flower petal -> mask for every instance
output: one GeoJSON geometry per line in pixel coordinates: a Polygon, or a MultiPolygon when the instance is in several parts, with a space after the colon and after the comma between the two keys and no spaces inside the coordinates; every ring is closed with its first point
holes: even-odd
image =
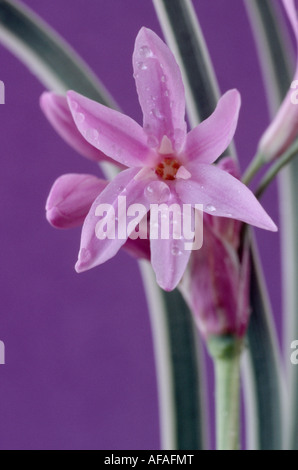
{"type": "Polygon", "coordinates": [[[114,160],[128,167],[140,167],[146,165],[155,164],[156,153],[149,149],[147,145],[147,136],[143,129],[131,118],[121,113],[87,98],[73,91],[69,91],[67,94],[68,101],[76,126],[85,139],[92,145],[107,155],[114,160]]]}
{"type": "Polygon", "coordinates": [[[49,121],[59,135],[75,150],[84,157],[96,161],[107,161],[112,162],[112,160],[99,150],[94,147],[87,142],[78,130],[75,124],[67,102],[66,97],[50,92],[44,92],[40,98],[40,105],[42,110],[49,121]]]}
{"type": "MultiPolygon", "coordinates": [[[[178,239],[174,239],[173,235],[170,230],[170,235],[169,239],[161,239],[161,237],[154,239],[151,231],[150,235],[151,257],[151,263],[156,275],[157,282],[161,288],[167,291],[173,290],[181,280],[184,273],[190,257],[191,250],[185,250],[185,243],[191,243],[193,240],[186,240],[183,235],[178,239]]],[[[179,198],[172,194],[168,203],[168,207],[172,204],[178,204],[182,215],[183,208],[179,198]]],[[[152,208],[149,216],[152,218],[152,208]]]]}
{"type": "Polygon", "coordinates": [[[88,213],[93,202],[96,198],[103,190],[107,186],[108,182],[100,179],[92,175],[82,174],[67,174],[58,178],[51,189],[46,205],[46,216],[48,221],[56,228],[71,228],[82,225],[84,220],[88,213]]]}
{"type": "MultiPolygon", "coordinates": [[[[224,240],[232,245],[235,250],[237,250],[239,246],[240,240],[239,235],[241,230],[242,224],[239,220],[223,217],[213,217],[212,215],[205,213],[204,216],[204,221],[209,224],[212,228],[213,232],[216,233],[219,238],[224,240]]],[[[217,167],[228,173],[237,179],[240,179],[240,171],[239,166],[237,162],[234,158],[230,157],[224,157],[218,162],[217,167]]]]}
{"type": "Polygon", "coordinates": [[[148,261],[150,261],[150,243],[148,239],[141,239],[131,240],[129,237],[126,242],[123,246],[123,249],[129,254],[135,258],[140,259],[144,259],[148,261]]]}
{"type": "MultiPolygon", "coordinates": [[[[76,265],[77,272],[82,272],[92,268],[103,263],[114,256],[125,243],[127,239],[127,233],[124,234],[123,238],[119,237],[116,230],[114,238],[98,239],[96,235],[97,224],[101,219],[96,215],[98,207],[103,204],[107,204],[110,207],[104,220],[108,223],[119,226],[120,222],[124,227],[126,233],[128,224],[131,220],[131,216],[123,220],[124,213],[118,209],[118,197],[122,196],[126,198],[126,208],[135,203],[142,204],[148,213],[150,203],[145,194],[145,190],[146,186],[150,180],[150,175],[142,178],[138,177],[139,169],[134,168],[125,170],[118,174],[98,197],[94,202],[84,222],[81,239],[81,246],[78,261],[76,265]],[[118,216],[118,224],[114,222],[118,216]]],[[[153,171],[152,178],[155,178],[153,171]]]]}
{"type": "Polygon", "coordinates": [[[177,180],[176,186],[176,190],[183,202],[193,204],[203,204],[204,211],[212,215],[237,219],[257,227],[273,231],[277,231],[277,227],[262,207],[251,191],[242,183],[228,173],[213,165],[210,165],[193,163],[186,168],[192,173],[192,178],[185,182],[177,180]]]}
{"type": "Polygon", "coordinates": [[[297,44],[296,59],[296,70],[294,80],[279,109],[273,120],[262,136],[259,143],[259,152],[268,162],[280,156],[293,143],[297,136],[298,132],[298,108],[297,104],[298,68],[298,21],[295,2],[294,0],[283,0],[284,6],[293,29],[297,44]]]}
{"type": "Polygon", "coordinates": [[[136,39],[133,59],[134,75],[140,104],[143,110],[144,124],[144,128],[148,135],[148,141],[152,147],[160,145],[164,136],[167,136],[171,141],[173,146],[176,151],[180,150],[186,135],[185,110],[185,94],[180,69],[172,53],[163,41],[152,31],[143,27],[140,31],[136,39]]]}
{"type": "Polygon", "coordinates": [[[241,98],[238,90],[230,90],[221,97],[215,110],[211,116],[196,127],[187,136],[184,152],[186,157],[190,161],[196,161],[199,163],[213,163],[224,151],[228,147],[234,136],[237,125],[241,103],[241,98]]]}
{"type": "MultiPolygon", "coordinates": [[[[259,143],[259,152],[265,157],[266,161],[271,161],[279,156],[288,149],[297,137],[298,131],[298,105],[292,101],[293,90],[290,89],[280,107],[276,115],[271,123],[262,136],[259,143]]],[[[297,90],[295,94],[297,97],[297,90]]],[[[298,72],[297,74],[297,80],[298,78],[298,72]]]]}
{"type": "Polygon", "coordinates": [[[211,335],[238,334],[238,300],[239,278],[239,264],[236,254],[218,238],[214,234],[206,223],[204,226],[204,243],[201,249],[197,251],[192,255],[189,274],[187,298],[194,314],[197,325],[204,337],[208,337],[211,335]]]}

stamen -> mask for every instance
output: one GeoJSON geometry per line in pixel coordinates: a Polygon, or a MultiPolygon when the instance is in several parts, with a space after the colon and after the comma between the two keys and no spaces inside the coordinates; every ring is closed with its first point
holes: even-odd
{"type": "Polygon", "coordinates": [[[162,139],[159,151],[160,154],[165,155],[172,154],[173,152],[173,148],[171,140],[165,135],[164,135],[162,139]]]}
{"type": "Polygon", "coordinates": [[[155,173],[164,180],[175,180],[177,172],[178,172],[181,165],[175,158],[171,157],[165,157],[163,161],[158,164],[155,170],[155,173]]]}

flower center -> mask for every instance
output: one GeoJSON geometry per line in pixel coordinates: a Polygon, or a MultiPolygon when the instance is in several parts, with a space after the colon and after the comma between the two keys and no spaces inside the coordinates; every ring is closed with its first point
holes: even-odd
{"type": "Polygon", "coordinates": [[[164,180],[175,180],[177,172],[181,166],[181,164],[175,158],[171,157],[165,157],[163,161],[158,164],[155,170],[155,172],[158,176],[164,180]]]}

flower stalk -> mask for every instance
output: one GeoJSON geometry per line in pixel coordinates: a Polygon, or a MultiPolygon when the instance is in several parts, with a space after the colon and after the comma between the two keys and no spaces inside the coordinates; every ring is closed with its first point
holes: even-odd
{"type": "Polygon", "coordinates": [[[251,182],[254,177],[266,162],[263,156],[263,155],[258,153],[252,160],[245,172],[241,180],[246,185],[247,185],[251,182]]]}
{"type": "Polygon", "coordinates": [[[240,427],[239,423],[240,401],[240,361],[243,341],[235,336],[214,336],[209,338],[208,345],[209,352],[213,359],[215,367],[216,391],[216,428],[217,450],[239,450],[240,446],[240,427]]]}

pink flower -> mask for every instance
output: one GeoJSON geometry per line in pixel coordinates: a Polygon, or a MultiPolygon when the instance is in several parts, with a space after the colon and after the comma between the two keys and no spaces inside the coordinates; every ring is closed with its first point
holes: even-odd
{"type": "MultiPolygon", "coordinates": [[[[95,230],[98,222],[97,209],[101,204],[108,204],[114,209],[117,205],[119,196],[126,196],[126,207],[136,203],[141,204],[148,213],[152,203],[176,204],[182,209],[184,204],[203,204],[205,213],[235,219],[275,232],[276,227],[249,189],[230,174],[212,164],[228,146],[234,136],[240,107],[240,94],[235,90],[228,91],[221,99],[215,111],[209,118],[187,134],[185,119],[185,95],[180,70],[167,46],[150,30],[142,28],[137,37],[133,57],[134,74],[140,103],[143,111],[144,121],[143,127],[127,116],[106,107],[72,91],[68,92],[68,103],[76,126],[86,141],[109,158],[129,168],[120,173],[95,199],[83,225],[79,258],[75,269],[79,272],[87,270],[103,263],[114,256],[124,244],[127,239],[118,237],[111,239],[98,240],[95,230]]],[[[151,260],[159,285],[166,290],[173,290],[182,278],[190,256],[190,251],[185,249],[183,236],[178,241],[172,236],[169,240],[151,239],[151,260]]]]}
{"type": "MultiPolygon", "coordinates": [[[[181,290],[193,313],[195,320],[200,331],[207,340],[209,336],[231,334],[241,338],[245,334],[249,318],[249,249],[245,247],[240,258],[238,253],[240,238],[240,232],[242,224],[238,221],[230,219],[211,217],[205,214],[204,221],[204,243],[201,249],[192,253],[189,266],[181,284],[181,290]]],[[[239,175],[235,162],[230,158],[225,158],[219,164],[220,168],[234,175],[239,175]]]]}
{"type": "MultiPolygon", "coordinates": [[[[85,219],[89,212],[94,200],[107,186],[109,182],[98,178],[92,175],[84,174],[66,174],[57,179],[50,192],[46,205],[46,217],[50,224],[56,228],[63,229],[67,229],[82,226],[85,219]]],[[[150,260],[150,248],[148,240],[140,238],[136,240],[128,239],[123,246],[126,252],[137,258],[150,260]]]]}
{"type": "Polygon", "coordinates": [[[99,150],[86,141],[78,130],[75,124],[68,106],[66,97],[49,92],[44,92],[40,99],[40,105],[43,112],[58,134],[74,149],[83,156],[91,160],[100,162],[107,161],[122,167],[99,150]]]}
{"type": "MultiPolygon", "coordinates": [[[[268,162],[278,157],[286,150],[287,150],[297,137],[298,133],[298,93],[297,89],[298,85],[298,59],[297,59],[295,75],[291,87],[286,96],[276,116],[261,138],[259,146],[259,152],[268,162]]],[[[297,15],[295,5],[295,0],[282,0],[294,32],[298,49],[298,26],[297,15]]]]}

